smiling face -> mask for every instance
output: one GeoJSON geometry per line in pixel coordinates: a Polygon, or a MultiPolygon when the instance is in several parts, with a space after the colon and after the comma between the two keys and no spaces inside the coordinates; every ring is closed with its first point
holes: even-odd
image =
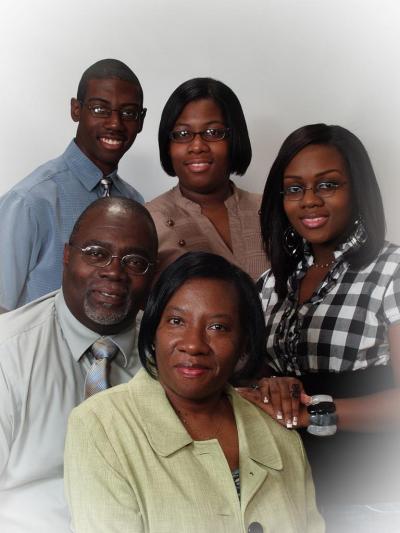
{"type": "Polygon", "coordinates": [[[351,185],[350,180],[344,159],[334,146],[316,144],[305,147],[294,157],[284,171],[283,180],[283,189],[295,186],[307,188],[302,199],[298,201],[290,201],[286,195],[283,202],[284,209],[290,223],[299,235],[306,239],[311,245],[315,255],[318,250],[324,249],[332,251],[348,232],[352,217],[351,185]],[[332,187],[331,183],[339,185],[332,196],[323,198],[315,194],[316,187],[332,187]]]}
{"type": "MultiPolygon", "coordinates": [[[[170,142],[170,156],[174,170],[178,178],[182,193],[189,198],[194,194],[208,194],[229,188],[229,140],[225,139],[218,141],[206,142],[197,134],[191,143],[182,143],[170,142]]],[[[188,130],[196,132],[205,130],[209,128],[221,128],[225,127],[224,117],[220,108],[213,99],[201,99],[193,101],[186,105],[176,121],[173,130],[177,131],[188,130]]]]}
{"type": "Polygon", "coordinates": [[[92,79],[88,81],[84,105],[74,98],[71,99],[71,117],[75,122],[79,122],[75,140],[78,146],[93,163],[106,175],[113,171],[118,165],[119,161],[135,140],[137,134],[141,131],[143,119],[133,120],[122,120],[119,114],[115,110],[109,118],[94,117],[87,106],[98,104],[114,109],[119,109],[132,106],[142,108],[142,100],[139,88],[134,83],[113,78],[105,79],[92,79]]]}
{"type": "Polygon", "coordinates": [[[241,331],[239,313],[239,300],[237,291],[230,283],[220,280],[199,278],[187,281],[175,292],[168,302],[162,314],[155,336],[155,347],[158,377],[173,405],[182,401],[203,401],[219,395],[232,374],[244,345],[241,331]]]}
{"type": "MultiPolygon", "coordinates": [[[[63,291],[68,308],[79,321],[91,330],[104,334],[111,334],[122,330],[131,325],[140,307],[144,304],[152,277],[152,268],[145,275],[135,275],[121,265],[120,259],[114,258],[110,265],[102,268],[87,264],[79,250],[66,244],[64,255],[63,291]]],[[[129,212],[117,205],[105,207],[95,208],[87,213],[74,238],[73,245],[82,248],[91,245],[99,245],[111,251],[113,255],[121,257],[128,254],[137,254],[152,262],[156,259],[156,242],[152,228],[148,220],[141,214],[129,212]]]]}

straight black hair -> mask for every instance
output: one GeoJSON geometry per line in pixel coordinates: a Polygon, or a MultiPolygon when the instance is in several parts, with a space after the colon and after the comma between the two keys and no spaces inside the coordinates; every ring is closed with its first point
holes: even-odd
{"type": "Polygon", "coordinates": [[[264,317],[261,305],[255,285],[247,274],[221,256],[205,252],[188,252],[169,265],[162,273],[151,292],[142,318],[138,341],[139,355],[142,365],[153,379],[157,377],[157,364],[154,343],[156,332],[163,312],[168,302],[174,294],[185,282],[197,278],[213,279],[220,280],[230,283],[237,291],[239,299],[239,306],[241,329],[246,341],[244,352],[239,360],[230,382],[235,383],[258,376],[263,364],[266,360],[266,333],[264,317]]]}
{"type": "Polygon", "coordinates": [[[164,171],[171,176],[175,176],[175,174],[169,152],[170,141],[169,136],[179,116],[186,105],[195,100],[206,99],[213,99],[221,110],[226,126],[230,131],[228,139],[229,143],[230,164],[229,169],[230,174],[244,175],[251,161],[252,151],[247,126],[241,105],[235,93],[226,85],[220,81],[208,77],[191,79],[183,83],[175,89],[165,104],[161,117],[158,136],[160,159],[164,171]]]}
{"type": "MultiPolygon", "coordinates": [[[[382,200],[378,184],[368,153],[359,139],[347,129],[336,125],[314,124],[301,127],[290,134],[283,143],[268,175],[262,199],[260,221],[263,240],[267,256],[271,263],[271,268],[276,281],[275,289],[279,297],[284,298],[287,293],[287,279],[294,271],[302,254],[301,245],[299,254],[288,257],[283,245],[285,231],[290,225],[283,206],[282,188],[284,171],[293,158],[305,147],[312,144],[328,145],[336,148],[346,163],[351,183],[351,190],[353,209],[353,222],[360,216],[367,232],[367,239],[365,244],[347,256],[352,267],[359,268],[369,263],[376,257],[384,242],[386,226],[382,200]]],[[[350,227],[348,233],[342,236],[344,242],[351,232],[350,227]]]]}

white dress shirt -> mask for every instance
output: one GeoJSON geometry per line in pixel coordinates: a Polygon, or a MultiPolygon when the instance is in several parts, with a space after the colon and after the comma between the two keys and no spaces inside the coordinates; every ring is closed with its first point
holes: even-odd
{"type": "MultiPolygon", "coordinates": [[[[65,434],[70,411],[83,400],[85,376],[90,366],[88,358],[84,355],[89,346],[101,336],[82,325],[70,312],[60,290],[49,294],[16,310],[0,316],[0,532],[5,533],[70,533],[70,519],[63,492],[63,458],[65,434]]],[[[141,368],[137,350],[137,338],[138,324],[134,324],[132,328],[111,337],[121,350],[112,362],[110,380],[112,385],[126,382],[141,368]]]]}

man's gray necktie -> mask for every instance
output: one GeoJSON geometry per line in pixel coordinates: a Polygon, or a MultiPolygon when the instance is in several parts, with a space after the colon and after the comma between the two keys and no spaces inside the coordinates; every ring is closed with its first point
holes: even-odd
{"type": "Polygon", "coordinates": [[[102,193],[102,197],[109,197],[112,185],[112,181],[110,178],[104,177],[100,180],[100,185],[102,193]]]}
{"type": "Polygon", "coordinates": [[[93,356],[94,360],[87,374],[85,384],[85,399],[94,394],[110,387],[108,376],[112,359],[114,358],[118,351],[118,348],[110,338],[104,337],[93,343],[89,350],[93,356]]]}

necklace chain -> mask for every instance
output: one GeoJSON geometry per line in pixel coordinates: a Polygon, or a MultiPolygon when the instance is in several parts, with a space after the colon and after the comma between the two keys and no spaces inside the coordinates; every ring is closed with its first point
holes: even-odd
{"type": "Polygon", "coordinates": [[[311,266],[311,267],[320,268],[327,268],[334,264],[335,263],[335,259],[334,259],[327,263],[316,263],[314,262],[311,266]]]}
{"type": "MultiPolygon", "coordinates": [[[[224,417],[222,416],[220,422],[213,432],[210,434],[211,433],[206,434],[200,433],[195,432],[198,436],[197,440],[208,440],[212,438],[213,438],[217,439],[219,435],[224,421],[224,417]]],[[[185,427],[186,427],[189,433],[191,434],[190,428],[191,424],[188,421],[185,415],[179,409],[175,408],[177,414],[180,419],[185,427]]],[[[215,415],[214,415],[212,419],[213,420],[215,415]]]]}

